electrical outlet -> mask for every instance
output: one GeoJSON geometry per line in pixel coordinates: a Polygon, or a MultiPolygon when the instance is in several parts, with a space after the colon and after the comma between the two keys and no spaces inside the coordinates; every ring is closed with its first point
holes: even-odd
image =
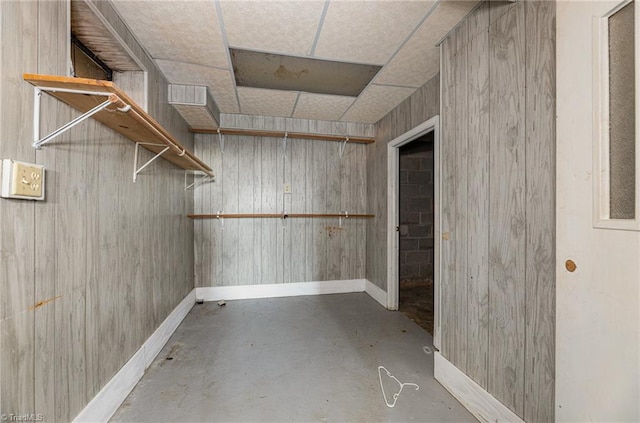
{"type": "Polygon", "coordinates": [[[285,183],[284,186],[284,193],[287,194],[291,194],[291,185],[289,183],[285,183]]]}
{"type": "Polygon", "coordinates": [[[37,200],[44,200],[44,187],[45,171],[44,167],[40,165],[22,162],[9,159],[2,160],[2,182],[0,196],[6,198],[26,199],[37,200]]]}

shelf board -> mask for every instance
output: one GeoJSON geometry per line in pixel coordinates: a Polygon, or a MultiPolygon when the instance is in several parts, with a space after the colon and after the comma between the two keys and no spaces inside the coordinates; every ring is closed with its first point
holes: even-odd
{"type": "Polygon", "coordinates": [[[85,113],[106,100],[106,96],[111,95],[112,105],[92,116],[96,120],[100,122],[134,142],[145,143],[140,145],[150,151],[157,154],[165,148],[170,147],[161,157],[186,170],[201,171],[213,177],[212,169],[184,147],[156,121],[127,95],[112,82],[106,81],[58,76],[33,74],[24,74],[23,79],[79,111],[85,113]],[[120,111],[116,109],[131,106],[127,111],[120,111]],[[78,92],[68,92],[67,90],[80,91],[78,92]]]}
{"type": "Polygon", "coordinates": [[[345,215],[344,213],[340,214],[298,214],[294,213],[284,214],[236,214],[223,213],[219,214],[189,214],[188,217],[192,219],[205,219],[228,218],[333,218],[337,217],[348,218],[372,218],[376,215],[370,214],[351,214],[345,215]]]}
{"type": "Polygon", "coordinates": [[[213,129],[195,128],[191,128],[190,131],[196,133],[215,134],[220,133],[224,135],[256,136],[261,137],[266,137],[283,138],[286,134],[288,139],[300,139],[319,140],[339,142],[343,142],[348,138],[348,143],[353,143],[370,144],[375,142],[375,138],[343,135],[313,134],[309,133],[290,132],[280,131],[255,130],[226,128],[213,129]]]}

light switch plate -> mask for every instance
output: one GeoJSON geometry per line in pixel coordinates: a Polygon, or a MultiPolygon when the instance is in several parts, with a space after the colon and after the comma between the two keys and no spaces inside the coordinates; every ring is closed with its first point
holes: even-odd
{"type": "Polygon", "coordinates": [[[0,192],[0,197],[7,198],[37,200],[44,200],[45,168],[41,165],[23,162],[10,159],[2,159],[2,180],[0,192]]]}

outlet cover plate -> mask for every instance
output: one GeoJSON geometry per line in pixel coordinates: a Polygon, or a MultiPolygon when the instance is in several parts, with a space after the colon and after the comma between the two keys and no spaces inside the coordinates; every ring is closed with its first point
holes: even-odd
{"type": "Polygon", "coordinates": [[[0,197],[6,198],[36,200],[44,201],[45,168],[41,165],[23,162],[10,159],[2,159],[2,182],[0,188],[0,197]]]}

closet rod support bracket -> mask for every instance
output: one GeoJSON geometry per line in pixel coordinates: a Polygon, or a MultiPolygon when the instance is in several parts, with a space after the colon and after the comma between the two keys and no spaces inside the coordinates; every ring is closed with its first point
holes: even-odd
{"type": "Polygon", "coordinates": [[[339,148],[339,153],[340,159],[342,159],[347,145],[349,141],[349,137],[346,137],[344,140],[340,141],[339,148]]]}
{"type": "Polygon", "coordinates": [[[340,216],[339,219],[339,228],[341,229],[343,228],[343,224],[349,217],[348,211],[344,211],[339,213],[344,215],[342,216],[340,216]]]}
{"type": "Polygon", "coordinates": [[[219,221],[220,222],[221,230],[224,230],[224,218],[220,215],[225,213],[221,210],[219,210],[216,215],[216,217],[219,221]]]}
{"type": "Polygon", "coordinates": [[[33,147],[38,150],[44,145],[53,139],[77,125],[95,114],[101,111],[114,102],[119,101],[116,96],[110,96],[107,100],[81,115],[72,120],[43,138],[40,140],[40,126],[41,104],[41,99],[42,89],[38,88],[35,88],[34,101],[34,138],[33,147]]]}
{"type": "Polygon", "coordinates": [[[194,189],[201,185],[214,180],[214,176],[208,175],[209,174],[202,175],[201,179],[198,181],[195,180],[195,176],[194,175],[194,180],[195,181],[190,184],[188,184],[187,178],[189,171],[185,171],[185,185],[184,190],[186,191],[192,188],[194,189]]]}
{"type": "Polygon", "coordinates": [[[162,147],[166,145],[160,144],[146,143],[136,142],[134,159],[134,163],[133,182],[135,183],[137,180],[137,175],[143,170],[147,167],[153,162],[160,157],[172,147],[167,146],[162,150],[158,153],[153,156],[153,157],[140,167],[138,169],[138,165],[139,149],[140,145],[146,145],[162,147]]]}

